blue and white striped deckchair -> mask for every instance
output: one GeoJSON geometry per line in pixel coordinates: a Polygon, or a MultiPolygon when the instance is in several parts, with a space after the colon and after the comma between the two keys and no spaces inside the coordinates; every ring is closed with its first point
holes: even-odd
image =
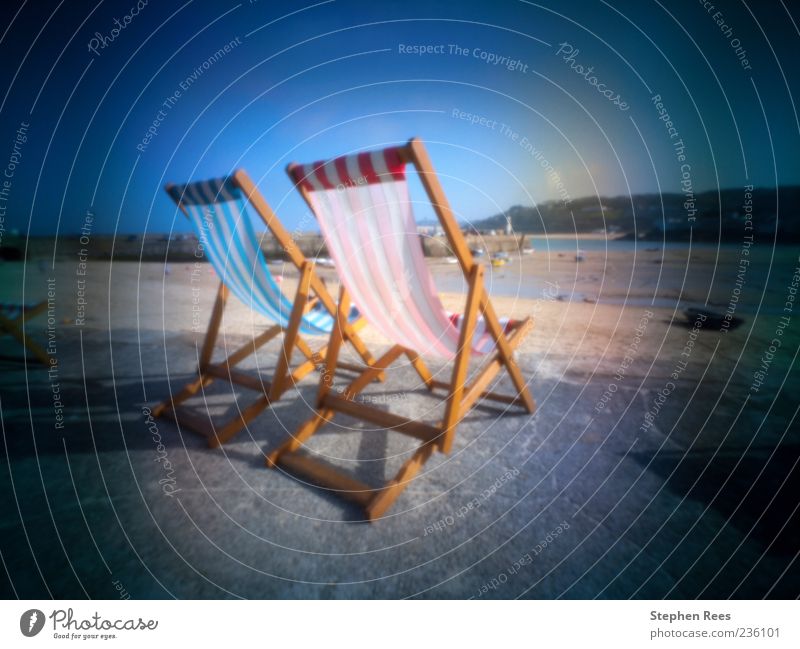
{"type": "MultiPolygon", "coordinates": [[[[314,352],[302,336],[328,336],[336,323],[337,305],[314,270],[313,263],[306,259],[246,173],[240,170],[229,177],[180,185],[167,185],[167,192],[189,219],[197,235],[204,254],[219,276],[221,283],[200,358],[199,378],[152,410],[156,416],[170,416],[186,427],[207,437],[211,447],[223,444],[286,390],[324,362],[327,345],[314,352]],[[177,406],[212,382],[217,377],[261,392],[260,396],[228,422],[216,428],[208,417],[198,417],[177,406]],[[232,293],[242,302],[275,324],[218,363],[212,363],[211,359],[228,293],[232,293]],[[266,264],[248,208],[253,207],[301,274],[294,303],[284,295],[266,264]],[[280,334],[284,334],[283,349],[271,381],[239,371],[232,367],[280,334]],[[292,354],[296,346],[306,359],[293,372],[290,367],[292,354]]],[[[365,323],[354,308],[345,321],[345,336],[368,366],[375,361],[356,333],[365,323]]],[[[363,367],[354,366],[346,369],[361,371],[363,367]]]]}
{"type": "Polygon", "coordinates": [[[50,367],[50,361],[46,352],[38,343],[25,333],[25,325],[27,320],[43,312],[47,307],[47,302],[43,301],[36,304],[27,305],[15,303],[0,302],[0,334],[8,334],[16,339],[42,363],[46,366],[50,367]]]}

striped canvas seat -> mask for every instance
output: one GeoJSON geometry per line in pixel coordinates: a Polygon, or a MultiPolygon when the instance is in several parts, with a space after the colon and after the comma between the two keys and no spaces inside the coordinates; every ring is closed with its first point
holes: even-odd
{"type": "MultiPolygon", "coordinates": [[[[405,171],[405,163],[397,146],[381,150],[340,157],[329,161],[294,165],[290,170],[293,180],[306,191],[341,279],[366,319],[390,340],[421,353],[451,359],[458,352],[460,316],[447,313],[439,299],[431,273],[426,264],[413,213],[405,171]]],[[[484,319],[477,322],[472,343],[473,354],[485,354],[494,349],[494,342],[486,329],[484,319]]],[[[506,319],[500,322],[508,331],[516,322],[506,319]]]]}
{"type": "MultiPolygon", "coordinates": [[[[230,177],[213,180],[170,186],[169,191],[173,199],[184,207],[206,256],[223,282],[240,301],[282,327],[287,327],[293,303],[284,295],[267,266],[241,190],[230,177]]],[[[328,335],[333,327],[334,319],[324,308],[313,308],[303,315],[300,332],[307,335],[328,335]]],[[[349,315],[353,323],[359,316],[354,308],[349,315]]]]}
{"type": "MultiPolygon", "coordinates": [[[[537,406],[513,354],[533,326],[532,316],[517,322],[499,319],[484,284],[485,267],[473,258],[421,140],[413,138],[404,146],[340,157],[326,162],[288,165],[287,171],[318,220],[342,281],[339,303],[342,314],[352,298],[366,318],[394,344],[343,389],[334,390],[324,375],[320,378],[316,411],[289,438],[267,455],[267,466],[284,468],[363,506],[367,521],[381,518],[435,451],[451,452],[458,424],[479,402],[490,401],[520,407],[531,415],[537,406]],[[350,473],[341,472],[302,449],[319,429],[333,420],[337,413],[417,439],[420,443],[405,460],[394,477],[379,486],[369,485],[350,473]],[[405,165],[413,166],[462,272],[467,288],[464,315],[451,315],[444,309],[425,261],[412,210],[405,165]],[[387,371],[398,359],[405,359],[431,394],[443,390],[444,411],[442,418],[430,423],[360,402],[356,399],[378,372],[387,371]],[[422,356],[432,355],[447,359],[452,367],[449,382],[439,378],[446,371],[431,372],[422,356]],[[496,379],[505,370],[514,388],[511,394],[496,379]],[[469,363],[476,354],[485,357],[473,373],[469,363]]],[[[343,339],[340,327],[334,327],[329,340],[325,374],[330,374],[339,365],[338,351],[343,339]]]]}

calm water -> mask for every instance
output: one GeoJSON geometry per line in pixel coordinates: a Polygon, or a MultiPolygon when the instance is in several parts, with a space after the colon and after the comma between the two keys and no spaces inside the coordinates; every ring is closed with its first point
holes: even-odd
{"type": "MultiPolygon", "coordinates": [[[[575,252],[579,250],[587,252],[639,252],[655,248],[659,250],[672,250],[688,248],[688,244],[684,242],[673,242],[634,240],[569,238],[536,236],[530,236],[525,238],[525,245],[543,252],[575,252]]],[[[728,243],[716,244],[712,243],[692,243],[692,249],[705,250],[737,250],[740,244],[728,243]]]]}

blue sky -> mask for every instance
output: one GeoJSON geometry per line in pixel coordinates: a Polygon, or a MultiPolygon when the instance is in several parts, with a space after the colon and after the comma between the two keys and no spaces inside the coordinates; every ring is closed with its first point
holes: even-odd
{"type": "MultiPolygon", "coordinates": [[[[239,167],[246,167],[289,228],[314,228],[283,169],[290,160],[304,162],[423,137],[456,212],[465,220],[481,219],[516,205],[568,197],[681,190],[682,165],[688,162],[693,190],[799,183],[796,55],[797,19],[779,3],[722,3],[712,10],[700,2],[373,2],[149,2],[134,14],[134,0],[111,3],[21,6],[0,42],[4,60],[0,166],[12,153],[19,125],[30,124],[12,177],[4,228],[39,234],[76,234],[88,208],[96,215],[95,232],[143,233],[188,230],[162,189],[164,184],[224,175],[239,167]],[[678,137],[671,137],[654,104],[653,95],[660,95],[678,137]],[[679,139],[685,144],[686,161],[678,161],[673,144],[679,139]],[[226,43],[230,52],[202,67],[226,43]],[[414,46],[432,47],[428,54],[407,53],[414,46]],[[492,64],[503,57],[517,65],[492,64]],[[114,35],[115,19],[126,26],[114,35]]],[[[421,204],[418,219],[430,214],[421,204]]]]}

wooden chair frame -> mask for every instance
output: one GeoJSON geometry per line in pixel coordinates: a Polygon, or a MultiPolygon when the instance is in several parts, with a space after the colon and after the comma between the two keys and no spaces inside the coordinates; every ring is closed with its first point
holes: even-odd
{"type": "Polygon", "coordinates": [[[38,361],[48,367],[51,365],[49,358],[46,352],[35,340],[25,333],[25,325],[27,321],[43,312],[47,307],[47,301],[43,301],[31,306],[23,306],[19,315],[13,319],[0,314],[0,334],[7,334],[15,338],[24,348],[32,353],[38,361]]]}
{"type": "MultiPolygon", "coordinates": [[[[206,437],[210,447],[217,447],[226,442],[289,389],[325,361],[328,344],[314,351],[299,332],[303,314],[318,302],[337,320],[335,328],[340,328],[342,337],[350,343],[367,366],[371,366],[375,360],[357,333],[366,324],[362,318],[352,324],[346,317],[343,322],[338,322],[338,308],[325,285],[314,270],[314,263],[307,260],[246,172],[240,169],[232,176],[233,184],[239,188],[284,250],[292,264],[301,272],[288,324],[285,328],[275,324],[234,351],[221,361],[213,363],[212,358],[229,293],[227,286],[221,280],[199,359],[198,378],[190,382],[178,393],[153,408],[154,416],[168,417],[190,430],[206,437]],[[179,405],[210,385],[216,378],[249,388],[261,394],[243,409],[238,408],[237,414],[219,427],[215,426],[209,417],[194,414],[179,405]],[[234,366],[283,333],[283,347],[271,380],[237,370],[234,366]],[[292,369],[290,360],[296,347],[305,358],[304,362],[292,369]]],[[[341,363],[339,369],[352,372],[361,372],[365,367],[355,364],[341,363]]],[[[179,202],[178,207],[189,217],[185,207],[179,202]]],[[[167,185],[166,189],[172,198],[172,185],[167,185]]]]}
{"type": "MultiPolygon", "coordinates": [[[[491,303],[483,282],[484,267],[474,260],[452,211],[421,140],[415,138],[399,151],[404,161],[414,165],[468,283],[468,292],[457,352],[449,382],[435,380],[418,354],[413,350],[396,344],[352,381],[341,396],[331,394],[329,382],[320,381],[315,413],[294,435],[266,456],[267,467],[281,466],[362,506],[369,522],[381,518],[435,450],[447,453],[451,450],[457,426],[467,413],[482,399],[520,406],[532,414],[537,406],[512,354],[533,327],[532,316],[520,321],[508,330],[504,330],[491,303]],[[301,447],[321,426],[332,419],[338,412],[420,439],[422,443],[391,480],[378,488],[374,488],[300,452],[301,447]],[[445,389],[446,406],[443,419],[433,425],[399,416],[353,400],[376,376],[401,356],[406,356],[429,390],[445,389]],[[474,330],[479,316],[484,318],[496,350],[470,384],[466,384],[474,330]],[[486,389],[502,368],[507,371],[517,392],[513,397],[486,389]]],[[[343,338],[341,327],[336,326],[331,333],[326,361],[326,375],[335,371],[343,338]]],[[[349,296],[342,285],[337,314],[338,323],[343,323],[349,307],[349,296]]],[[[301,183],[298,188],[310,209],[314,210],[308,191],[301,183]]],[[[289,165],[287,171],[291,178],[294,165],[289,165]]]]}

